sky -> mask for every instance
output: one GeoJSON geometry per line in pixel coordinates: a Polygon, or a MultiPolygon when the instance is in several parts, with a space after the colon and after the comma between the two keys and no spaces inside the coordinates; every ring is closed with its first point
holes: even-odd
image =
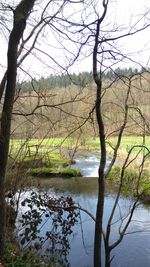
{"type": "MultiPolygon", "coordinates": [[[[121,0],[117,0],[117,7],[115,16],[119,18],[120,24],[122,24],[122,25],[126,22],[130,23],[134,17],[136,19],[138,15],[146,14],[145,13],[145,9],[148,13],[148,8],[150,12],[150,4],[149,0],[125,0],[127,1],[121,0]]],[[[136,35],[132,37],[130,42],[126,41],[124,45],[128,51],[138,52],[139,55],[140,56],[136,55],[142,63],[148,64],[150,56],[150,28],[147,29],[147,30],[136,35]],[[145,58],[141,59],[140,60],[141,54],[145,58]]],[[[148,14],[150,20],[150,13],[149,15],[148,14]]]]}
{"type": "MultiPolygon", "coordinates": [[[[47,28],[41,37],[38,41],[37,46],[40,50],[44,50],[45,54],[38,52],[36,52],[25,60],[23,66],[33,77],[46,76],[50,74],[57,74],[61,73],[62,69],[50,59],[51,55],[54,56],[54,60],[57,59],[64,68],[70,62],[77,50],[77,45],[72,44],[59,37],[54,31],[52,32],[47,28]],[[50,56],[46,56],[47,52],[50,56]]],[[[149,0],[110,0],[110,4],[103,30],[104,29],[106,31],[106,35],[108,35],[107,30],[122,29],[124,33],[127,28],[133,26],[137,28],[139,27],[149,19],[150,22],[150,5],[149,0]],[[146,20],[143,17],[136,26],[135,24],[136,18],[142,17],[147,11],[146,20]]],[[[131,55],[132,59],[139,62],[142,65],[149,66],[150,54],[150,27],[147,30],[131,37],[122,39],[115,43],[121,51],[126,54],[131,55]]],[[[92,58],[90,55],[94,44],[89,42],[86,48],[83,49],[81,55],[74,65],[68,70],[72,72],[92,71],[92,58]]],[[[7,60],[7,42],[1,35],[0,44],[0,79],[3,75],[7,60]]],[[[74,5],[73,7],[69,6],[65,12],[70,20],[78,21],[81,17],[79,5],[74,5]]],[[[87,4],[86,8],[87,10],[82,13],[82,17],[85,17],[87,21],[91,21],[96,17],[92,14],[91,7],[87,4]]],[[[100,11],[101,15],[102,8],[100,0],[95,0],[96,6],[96,12],[100,11]]],[[[119,63],[121,67],[127,67],[131,65],[137,65],[126,60],[127,62],[119,63]]],[[[18,71],[18,76],[21,80],[30,78],[27,75],[18,71]]],[[[106,60],[106,65],[110,64],[110,60],[106,60]]],[[[57,6],[53,6],[53,13],[56,7],[57,6]]],[[[74,32],[79,29],[75,27],[74,32]]],[[[86,0],[85,3],[87,3],[91,0],[86,0]]],[[[86,38],[86,31],[83,38],[86,38]]],[[[73,39],[76,36],[71,35],[73,39]]],[[[39,2],[43,3],[42,0],[39,2]]],[[[114,32],[114,37],[116,33],[114,32]]]]}

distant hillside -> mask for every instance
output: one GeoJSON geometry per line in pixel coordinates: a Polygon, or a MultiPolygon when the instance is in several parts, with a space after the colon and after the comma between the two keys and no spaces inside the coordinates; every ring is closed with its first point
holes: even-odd
{"type": "MultiPolygon", "coordinates": [[[[86,85],[90,84],[93,80],[92,72],[81,72],[83,73],[75,74],[76,73],[71,74],[51,75],[49,77],[45,78],[42,77],[38,80],[34,80],[31,82],[24,82],[21,84],[17,84],[17,89],[22,91],[23,92],[30,92],[34,90],[49,90],[57,88],[65,88],[73,84],[79,86],[83,88],[87,86],[86,85]]],[[[138,72],[138,70],[137,69],[129,68],[124,68],[122,69],[118,68],[114,70],[109,70],[105,72],[102,73],[102,75],[103,79],[107,80],[107,79],[111,80],[115,79],[119,76],[125,76],[129,77],[138,72]]]]}

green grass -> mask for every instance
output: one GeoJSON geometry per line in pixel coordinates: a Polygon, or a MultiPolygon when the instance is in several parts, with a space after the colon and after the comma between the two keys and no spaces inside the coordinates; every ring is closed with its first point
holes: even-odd
{"type": "Polygon", "coordinates": [[[120,176],[121,170],[119,166],[113,166],[111,171],[108,175],[107,180],[114,181],[115,181],[115,182],[120,180],[120,176]]]}
{"type": "Polygon", "coordinates": [[[88,154],[84,153],[83,154],[82,152],[81,157],[86,159],[87,157],[88,159],[88,154]]]}
{"type": "MultiPolygon", "coordinates": [[[[143,138],[140,136],[123,136],[121,142],[121,146],[120,146],[122,149],[129,150],[132,146],[137,145],[142,145],[143,143],[143,138]]],[[[146,136],[145,139],[145,145],[150,148],[150,136],[146,136]]],[[[117,137],[112,137],[111,136],[110,141],[113,145],[115,145],[117,141],[117,137]]]]}
{"type": "MultiPolygon", "coordinates": [[[[31,151],[35,151],[36,150],[35,145],[39,145],[39,150],[42,151],[48,150],[48,148],[57,148],[61,147],[68,148],[75,148],[76,144],[76,140],[71,138],[63,139],[65,138],[51,138],[47,139],[33,139],[29,140],[23,139],[12,139],[10,143],[10,147],[13,150],[17,149],[18,150],[21,146],[24,147],[31,147],[31,151]],[[30,146],[34,146],[32,147],[30,146]]],[[[82,141],[80,145],[79,143],[79,149],[95,150],[99,149],[99,139],[97,138],[87,138],[86,140],[85,138],[84,145],[82,141]]]]}
{"type": "MultiPolygon", "coordinates": [[[[10,156],[13,158],[17,158],[17,162],[28,162],[34,160],[42,159],[43,163],[47,166],[67,166],[70,164],[69,155],[63,148],[69,148],[73,149],[77,140],[69,138],[65,140],[65,142],[63,138],[50,138],[48,139],[32,139],[28,141],[24,139],[15,139],[11,140],[10,147],[10,156]],[[39,145],[38,150],[35,146],[39,145]]],[[[121,146],[120,144],[119,153],[121,150],[121,157],[126,155],[130,148],[135,145],[142,145],[143,140],[141,136],[123,136],[121,142],[121,146]]],[[[78,147],[78,149],[86,150],[95,152],[100,150],[99,142],[99,138],[88,138],[84,140],[84,146],[82,142],[78,147]]],[[[109,140],[114,147],[117,141],[117,137],[111,137],[109,140]]],[[[145,138],[145,145],[150,149],[150,138],[149,136],[145,138]]],[[[107,143],[107,150],[109,154],[113,153],[111,148],[107,143]]],[[[135,148],[132,152],[133,154],[139,152],[140,148],[135,148]]],[[[86,157],[86,153],[84,153],[82,157],[86,157]]]]}
{"type": "MultiPolygon", "coordinates": [[[[139,178],[139,174],[136,170],[132,168],[129,168],[125,170],[124,174],[124,178],[123,178],[125,182],[134,182],[139,178]]],[[[117,166],[113,166],[111,171],[108,175],[108,179],[113,180],[119,181],[120,179],[121,171],[121,167],[117,166]]],[[[143,170],[141,178],[142,181],[146,181],[150,180],[150,175],[148,171],[147,170],[143,170]]]]}
{"type": "MultiPolygon", "coordinates": [[[[143,199],[148,197],[149,199],[150,193],[150,176],[149,171],[145,170],[144,169],[141,176],[139,180],[139,174],[136,170],[132,168],[127,168],[129,169],[126,169],[124,174],[122,188],[122,192],[127,195],[129,194],[133,194],[136,195],[137,193],[136,188],[137,190],[137,185],[139,182],[138,190],[139,194],[141,194],[140,198],[144,198],[143,199]]],[[[114,166],[109,174],[107,178],[108,181],[112,181],[116,183],[117,184],[119,184],[120,180],[121,172],[121,168],[118,166],[114,166]]]]}
{"type": "Polygon", "coordinates": [[[42,148],[42,146],[53,147],[58,147],[62,146],[63,147],[67,147],[75,144],[74,140],[71,138],[63,139],[65,138],[46,138],[44,139],[29,139],[31,140],[25,139],[11,139],[10,146],[12,145],[13,146],[17,147],[17,148],[21,146],[22,145],[32,146],[33,145],[40,145],[42,148]]]}
{"type": "MultiPolygon", "coordinates": [[[[69,138],[65,140],[65,142],[63,138],[50,138],[45,140],[37,139],[32,139],[28,141],[24,139],[15,139],[11,140],[10,149],[10,154],[13,159],[17,156],[17,162],[26,162],[26,166],[29,163],[30,168],[33,162],[37,162],[36,166],[41,168],[41,161],[44,167],[50,167],[57,168],[61,166],[64,167],[70,165],[69,153],[62,148],[74,148],[77,140],[69,138]],[[28,147],[30,147],[30,153],[28,153],[28,147]],[[39,145],[38,150],[36,149],[36,145],[39,145]],[[39,166],[38,165],[38,161],[40,162],[39,166]]],[[[135,145],[141,145],[143,141],[142,136],[124,136],[122,138],[120,147],[119,151],[123,152],[125,157],[131,147],[135,145]]],[[[78,149],[82,149],[86,151],[87,150],[95,152],[100,150],[99,143],[99,138],[85,138],[83,146],[83,142],[79,145],[78,149]]],[[[109,140],[114,147],[117,141],[117,137],[111,137],[109,140]]],[[[150,136],[145,137],[145,145],[150,148],[150,136]]],[[[133,150],[133,153],[137,153],[139,151],[139,147],[133,150]]],[[[107,144],[108,153],[111,152],[109,145],[107,144]]],[[[86,158],[86,152],[82,154],[86,158]]],[[[122,158],[122,153],[121,156],[122,158]]]]}
{"type": "Polygon", "coordinates": [[[11,148],[10,153],[10,157],[16,159],[16,161],[20,164],[21,164],[27,167],[28,163],[31,168],[32,163],[38,163],[36,164],[37,166],[39,161],[40,166],[42,161],[43,163],[43,165],[50,166],[66,166],[70,165],[70,160],[65,152],[60,151],[59,149],[57,150],[54,149],[49,147],[50,148],[44,147],[39,147],[38,152],[34,147],[34,146],[30,149],[30,153],[29,154],[25,147],[20,149],[19,144],[21,143],[17,143],[14,147],[11,148]],[[17,147],[18,144],[18,149],[17,147]]]}
{"type": "Polygon", "coordinates": [[[82,175],[81,171],[77,169],[61,169],[63,170],[59,170],[59,172],[60,174],[67,175],[71,177],[81,177],[82,175]]]}
{"type": "Polygon", "coordinates": [[[82,175],[81,171],[77,169],[57,169],[45,167],[41,167],[43,168],[34,168],[30,170],[30,174],[34,176],[51,177],[59,176],[68,177],[81,177],[82,175]]]}
{"type": "MultiPolygon", "coordinates": [[[[43,152],[47,151],[50,147],[53,148],[65,147],[66,148],[74,148],[76,143],[76,140],[69,138],[64,140],[64,138],[49,138],[45,139],[32,139],[28,141],[24,139],[12,139],[10,143],[10,147],[15,150],[17,147],[17,151],[21,146],[34,146],[30,149],[34,152],[35,152],[35,145],[40,145],[39,149],[42,153],[43,152]]],[[[142,145],[144,139],[140,136],[123,136],[122,139],[121,144],[121,148],[128,149],[132,147],[134,145],[142,145]]],[[[79,149],[87,149],[95,151],[100,149],[99,140],[98,136],[97,138],[86,138],[84,142],[84,145],[83,143],[79,144],[79,149]]],[[[145,141],[145,145],[149,147],[150,147],[150,136],[146,136],[145,141]]],[[[117,141],[117,137],[112,137],[108,140],[114,145],[115,145],[117,141]]]]}
{"type": "MultiPolygon", "coordinates": [[[[28,162],[34,160],[42,159],[43,163],[47,166],[52,167],[61,166],[65,167],[70,165],[69,153],[62,148],[69,148],[73,149],[77,140],[69,138],[65,140],[65,142],[63,138],[50,138],[45,140],[37,139],[32,139],[28,141],[24,139],[20,140],[16,139],[11,140],[10,149],[10,155],[13,159],[17,157],[17,162],[28,162]],[[37,145],[39,145],[38,150],[36,148],[37,145]],[[30,154],[28,149],[30,146],[30,154]]],[[[123,136],[121,142],[119,150],[119,155],[121,160],[124,160],[128,152],[132,146],[137,145],[142,145],[144,139],[140,136],[123,136]]],[[[88,138],[84,140],[84,146],[82,142],[78,147],[78,149],[86,150],[95,152],[100,150],[99,142],[99,138],[88,138]]],[[[133,155],[140,151],[146,153],[148,151],[137,147],[133,149],[132,154],[133,155]]],[[[114,147],[117,141],[117,137],[112,137],[108,140],[114,147]]],[[[150,136],[145,137],[145,145],[150,149],[150,136]]],[[[111,147],[107,143],[107,147],[108,155],[112,153],[111,147]]],[[[86,153],[84,153],[82,157],[86,157],[86,153]]],[[[147,162],[148,165],[149,158],[147,162]]]]}
{"type": "MultiPolygon", "coordinates": [[[[63,138],[51,138],[43,140],[37,139],[32,139],[27,142],[25,139],[20,140],[16,139],[11,141],[10,145],[11,149],[11,156],[15,158],[20,148],[20,152],[17,162],[25,164],[27,168],[31,168],[33,175],[46,176],[55,176],[72,177],[81,176],[81,173],[77,170],[67,169],[63,170],[62,168],[68,166],[70,163],[67,153],[63,148],[74,148],[77,140],[69,138],[65,140],[65,142],[63,138]],[[30,148],[31,155],[25,154],[26,150],[28,146],[32,146],[30,148]],[[37,153],[35,145],[39,145],[38,151],[37,153]]],[[[130,148],[135,145],[142,145],[144,139],[140,136],[123,136],[121,142],[119,152],[121,152],[121,160],[123,160],[127,154],[130,148]]],[[[100,150],[99,143],[99,138],[86,138],[78,147],[78,149],[87,150],[95,152],[100,150]]],[[[149,170],[149,160],[148,158],[145,167],[145,173],[143,173],[142,178],[140,184],[140,192],[145,191],[145,195],[150,194],[150,189],[148,189],[150,185],[149,170]]],[[[129,183],[134,186],[138,178],[138,175],[136,171],[133,167],[127,170],[126,169],[124,180],[124,190],[127,191],[129,186],[127,184],[129,183]]],[[[118,182],[120,178],[120,168],[115,166],[112,170],[108,177],[108,181],[109,180],[118,182]]],[[[145,145],[150,149],[150,136],[145,136],[145,145]]],[[[117,141],[117,137],[111,137],[109,140],[113,146],[117,141]]],[[[137,153],[139,151],[139,147],[133,150],[133,153],[137,153]]],[[[109,145],[107,143],[107,149],[111,152],[109,145]]],[[[86,151],[83,155],[86,159],[86,151]]]]}

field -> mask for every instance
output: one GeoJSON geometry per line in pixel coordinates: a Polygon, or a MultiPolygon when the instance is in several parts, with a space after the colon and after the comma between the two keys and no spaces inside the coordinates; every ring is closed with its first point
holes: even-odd
{"type": "MultiPolygon", "coordinates": [[[[84,144],[81,142],[76,143],[76,140],[72,138],[66,138],[68,139],[61,138],[31,139],[30,140],[26,139],[12,139],[10,143],[10,152],[14,151],[18,151],[19,149],[24,148],[29,149],[32,153],[36,153],[37,148],[40,154],[43,153],[43,154],[48,152],[50,148],[54,150],[57,149],[61,150],[61,148],[76,149],[74,148],[85,150],[94,151],[92,152],[99,151],[100,149],[99,137],[96,138],[87,138],[84,140],[84,144]]],[[[143,144],[143,137],[141,136],[123,136],[121,141],[120,148],[122,150],[127,151],[134,146],[139,146],[143,144]]],[[[150,136],[146,136],[144,141],[144,145],[148,148],[150,148],[150,136]]],[[[117,141],[117,137],[112,137],[107,140],[114,146],[115,145],[117,141]]],[[[109,152],[110,148],[110,147],[106,139],[107,148],[109,152]]]]}
{"type": "MultiPolygon", "coordinates": [[[[73,161],[76,153],[80,154],[80,150],[84,151],[84,157],[86,157],[86,151],[96,152],[100,152],[99,138],[88,138],[83,142],[79,139],[77,143],[75,139],[69,138],[65,139],[61,138],[50,138],[48,139],[35,139],[27,140],[23,139],[17,140],[15,139],[11,140],[10,147],[10,158],[25,166],[33,167],[37,169],[37,167],[41,168],[42,167],[50,168],[54,173],[54,170],[61,167],[63,168],[70,165],[73,161]]],[[[121,166],[128,154],[128,153],[133,146],[137,146],[132,150],[129,160],[131,162],[129,165],[134,168],[139,167],[143,159],[143,155],[148,154],[145,158],[145,163],[144,168],[148,170],[150,164],[149,159],[149,155],[148,150],[150,146],[150,138],[149,136],[145,138],[145,146],[148,149],[142,148],[143,138],[140,136],[123,136],[120,145],[117,155],[117,161],[121,166]]],[[[108,144],[106,141],[107,147],[107,152],[110,156],[114,154],[113,153],[112,146],[114,147],[117,141],[117,137],[111,137],[108,144]]]]}
{"type": "MultiPolygon", "coordinates": [[[[141,136],[123,136],[121,142],[121,149],[124,149],[129,150],[132,146],[137,145],[142,145],[143,143],[143,137],[141,136]]],[[[145,139],[145,146],[149,147],[150,149],[150,136],[146,136],[145,139]]],[[[113,137],[109,140],[114,144],[115,144],[117,139],[116,137],[113,137]]]]}
{"type": "MultiPolygon", "coordinates": [[[[89,138],[83,143],[78,140],[78,144],[75,139],[70,138],[66,139],[60,138],[50,138],[48,139],[33,139],[29,140],[23,139],[15,139],[11,140],[10,147],[10,159],[17,163],[17,170],[20,169],[22,174],[25,172],[34,177],[61,177],[72,177],[81,176],[81,171],[71,168],[65,169],[63,168],[71,165],[74,161],[74,157],[76,153],[80,154],[82,150],[83,156],[86,158],[86,154],[88,151],[93,152],[100,152],[99,142],[99,138],[89,138]]],[[[139,136],[123,136],[120,147],[118,151],[117,161],[117,165],[114,166],[107,179],[118,183],[120,178],[121,169],[130,149],[135,145],[142,145],[143,139],[139,136]]],[[[125,170],[124,183],[124,189],[127,193],[129,188],[130,187],[134,188],[139,178],[140,167],[142,162],[145,151],[138,147],[136,147],[133,151],[128,160],[127,166],[129,167],[125,170]]],[[[149,156],[147,156],[144,163],[143,168],[142,174],[140,180],[140,190],[145,190],[149,196],[149,191],[150,180],[149,175],[149,167],[150,165],[149,156]]],[[[117,137],[111,137],[109,141],[113,147],[117,141],[117,137]]],[[[150,138],[148,135],[145,139],[145,146],[150,147],[150,138]]],[[[111,158],[113,151],[107,143],[107,150],[111,158]]]]}

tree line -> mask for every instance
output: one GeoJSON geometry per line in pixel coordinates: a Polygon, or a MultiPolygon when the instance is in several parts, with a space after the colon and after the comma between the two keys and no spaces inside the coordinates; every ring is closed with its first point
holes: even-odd
{"type": "MultiPolygon", "coordinates": [[[[22,83],[18,83],[17,85],[17,89],[22,91],[23,92],[30,92],[34,90],[38,90],[38,88],[41,90],[49,90],[57,88],[66,88],[72,85],[75,85],[80,87],[83,88],[92,83],[93,81],[93,76],[92,72],[81,72],[77,74],[76,73],[70,74],[65,74],[55,75],[51,74],[50,76],[46,77],[41,77],[39,80],[33,79],[32,82],[24,81],[22,83]]],[[[102,72],[102,78],[105,80],[112,80],[116,79],[121,76],[127,77],[131,77],[131,76],[139,73],[138,69],[136,68],[128,67],[130,68],[121,68],[119,67],[113,70],[110,69],[102,72]]]]}

